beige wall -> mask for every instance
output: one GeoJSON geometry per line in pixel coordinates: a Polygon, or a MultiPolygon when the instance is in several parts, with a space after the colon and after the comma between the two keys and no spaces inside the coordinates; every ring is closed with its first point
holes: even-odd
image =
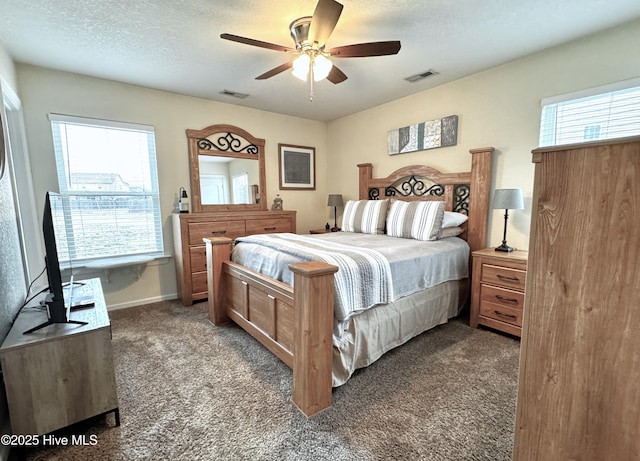
{"type": "MultiPolygon", "coordinates": [[[[357,163],[372,162],[375,175],[386,175],[400,166],[428,163],[446,172],[470,167],[469,148],[491,146],[496,148],[493,176],[494,188],[522,187],[525,195],[525,210],[511,212],[508,240],[510,244],[527,249],[533,174],[530,151],[537,146],[541,98],[640,76],[640,62],[636,58],[636,46],[640,41],[640,20],[630,24],[512,62],[430,90],[325,124],[292,117],[24,65],[17,65],[17,78],[23,103],[36,196],[41,207],[45,189],[57,189],[50,127],[47,118],[49,112],[112,119],[155,126],[166,252],[172,252],[170,218],[180,185],[187,187],[189,177],[185,128],[201,128],[218,122],[240,126],[254,135],[266,139],[267,194],[269,205],[278,192],[284,200],[284,208],[298,210],[298,232],[303,233],[333,221],[332,211],[326,207],[327,193],[342,193],[346,199],[357,198],[357,163]],[[459,115],[458,146],[389,157],[386,152],[387,131],[410,124],[451,115],[459,115]],[[316,147],[316,191],[278,191],[277,143],[316,147]]],[[[114,275],[111,283],[104,283],[108,302],[113,306],[130,305],[175,296],[176,288],[174,266],[170,263],[148,267],[139,282],[126,270],[114,275]]],[[[499,245],[502,234],[502,212],[492,211],[488,245],[499,245]]]]}
{"type": "MultiPolygon", "coordinates": [[[[318,214],[325,213],[327,192],[323,180],[318,181],[316,192],[279,191],[277,144],[284,143],[316,147],[316,164],[318,179],[327,177],[326,124],[319,122],[281,115],[200,99],[26,65],[17,65],[20,93],[24,108],[28,143],[38,210],[43,206],[45,191],[58,189],[50,124],[46,115],[50,112],[152,125],[155,129],[165,249],[167,253],[174,253],[170,216],[175,210],[179,188],[184,185],[189,191],[189,166],[185,129],[201,129],[207,126],[220,123],[237,125],[257,137],[266,139],[267,198],[269,207],[278,192],[283,199],[284,208],[298,210],[298,232],[305,232],[319,224],[318,214]]],[[[148,266],[139,282],[129,270],[116,271],[109,282],[103,281],[107,301],[112,306],[135,304],[163,298],[175,297],[176,287],[174,263],[172,259],[167,263],[148,266]]]]}
{"type": "Polygon", "coordinates": [[[6,84],[11,87],[12,91],[16,91],[17,85],[17,81],[15,68],[14,63],[10,56],[4,47],[4,46],[0,41],[0,77],[2,80],[2,85],[6,84]]]}
{"type": "MultiPolygon", "coordinates": [[[[426,163],[448,172],[470,167],[469,148],[495,146],[493,177],[494,188],[522,187],[525,197],[525,210],[510,212],[508,243],[527,250],[533,180],[533,168],[530,151],[538,145],[541,98],[571,92],[640,76],[640,62],[637,58],[637,48],[640,43],[640,20],[624,26],[520,59],[448,84],[353,115],[330,122],[328,129],[328,148],[331,174],[327,180],[327,189],[332,192],[343,193],[346,199],[358,198],[356,163],[372,162],[375,176],[385,176],[401,166],[426,163]],[[386,153],[387,130],[454,114],[459,115],[458,146],[390,156],[386,153]]],[[[502,238],[504,212],[491,211],[488,246],[498,246],[502,238]]]]}

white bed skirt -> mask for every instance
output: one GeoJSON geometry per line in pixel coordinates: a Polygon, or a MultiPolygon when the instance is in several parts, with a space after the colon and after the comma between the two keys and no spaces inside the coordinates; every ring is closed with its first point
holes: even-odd
{"type": "Polygon", "coordinates": [[[468,278],[461,281],[446,282],[436,286],[399,299],[389,304],[378,306],[367,310],[349,319],[346,325],[339,346],[333,348],[333,363],[332,386],[337,387],[343,384],[349,379],[356,369],[366,367],[381,357],[384,353],[404,343],[421,333],[443,323],[460,314],[466,303],[468,296],[468,278]]]}

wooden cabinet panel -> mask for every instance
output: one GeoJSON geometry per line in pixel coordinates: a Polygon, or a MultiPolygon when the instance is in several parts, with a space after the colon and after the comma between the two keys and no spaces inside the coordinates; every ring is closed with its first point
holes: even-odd
{"type": "Polygon", "coordinates": [[[201,272],[206,272],[207,268],[206,247],[202,245],[194,246],[189,249],[191,261],[191,267],[192,273],[201,272]]]}
{"type": "Polygon", "coordinates": [[[291,219],[275,218],[263,219],[247,220],[246,225],[246,231],[247,235],[257,234],[272,233],[292,232],[291,219]]]}
{"type": "Polygon", "coordinates": [[[587,461],[640,459],[640,394],[638,384],[640,380],[640,233],[637,229],[640,221],[640,137],[533,150],[535,170],[530,243],[530,269],[527,282],[521,351],[513,461],[578,460],[587,461]]]}
{"type": "Polygon", "coordinates": [[[204,296],[205,299],[207,295],[207,272],[205,271],[203,272],[196,272],[192,274],[192,290],[193,294],[197,294],[197,296],[204,296]]]}
{"type": "Polygon", "coordinates": [[[204,245],[203,238],[220,237],[227,237],[233,239],[245,235],[245,220],[239,221],[210,221],[191,223],[188,225],[189,229],[189,245],[204,245]]]}
{"type": "Polygon", "coordinates": [[[208,295],[207,284],[206,250],[203,238],[220,236],[234,239],[245,235],[254,234],[289,232],[296,233],[296,211],[222,211],[220,212],[178,213],[173,215],[174,256],[176,267],[178,295],[184,305],[191,305],[195,301],[206,299],[208,295]]]}

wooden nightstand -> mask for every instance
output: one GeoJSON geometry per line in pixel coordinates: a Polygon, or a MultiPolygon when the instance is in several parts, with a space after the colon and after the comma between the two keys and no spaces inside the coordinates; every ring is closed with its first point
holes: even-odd
{"type": "Polygon", "coordinates": [[[472,284],[470,326],[475,328],[480,324],[520,337],[521,336],[528,252],[516,250],[512,252],[500,252],[491,247],[473,252],[472,284]]]}
{"type": "Polygon", "coordinates": [[[313,229],[308,232],[311,234],[321,234],[328,233],[332,232],[328,229],[323,228],[321,229],[313,229]]]}

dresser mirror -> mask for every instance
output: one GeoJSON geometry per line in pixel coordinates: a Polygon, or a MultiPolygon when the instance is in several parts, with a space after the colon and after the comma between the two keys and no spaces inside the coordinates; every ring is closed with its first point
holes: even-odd
{"type": "Polygon", "coordinates": [[[254,137],[243,129],[230,125],[211,125],[201,130],[186,130],[189,146],[191,185],[192,212],[266,210],[264,151],[265,140],[254,137]]]}

